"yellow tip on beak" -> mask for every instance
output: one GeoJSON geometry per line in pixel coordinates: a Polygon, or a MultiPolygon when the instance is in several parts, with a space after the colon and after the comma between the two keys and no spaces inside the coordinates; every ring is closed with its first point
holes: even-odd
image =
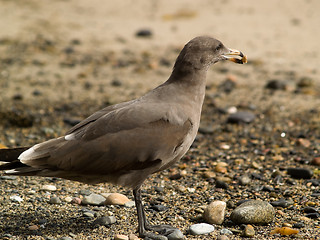
{"type": "Polygon", "coordinates": [[[236,63],[241,64],[247,63],[247,58],[241,51],[232,49],[229,49],[229,53],[227,53],[223,55],[225,59],[236,63]]]}

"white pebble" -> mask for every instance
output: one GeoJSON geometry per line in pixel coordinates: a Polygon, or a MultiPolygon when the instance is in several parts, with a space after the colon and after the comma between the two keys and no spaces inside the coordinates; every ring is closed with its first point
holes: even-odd
{"type": "Polygon", "coordinates": [[[11,197],[10,195],[10,200],[14,202],[19,202],[19,203],[23,201],[23,200],[20,196],[16,195],[12,195],[11,197]]]}
{"type": "Polygon", "coordinates": [[[57,190],[56,186],[52,185],[42,185],[40,190],[47,191],[56,191],[57,190]]]}
{"type": "Polygon", "coordinates": [[[215,230],[214,226],[206,223],[198,223],[200,224],[195,224],[190,226],[189,230],[192,235],[201,235],[210,233],[214,231],[215,230]]]}

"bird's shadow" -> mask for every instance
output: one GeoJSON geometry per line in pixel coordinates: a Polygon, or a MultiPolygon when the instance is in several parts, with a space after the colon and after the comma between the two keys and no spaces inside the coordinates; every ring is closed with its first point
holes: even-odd
{"type": "Polygon", "coordinates": [[[56,237],[59,236],[67,236],[71,233],[75,235],[82,234],[80,233],[87,235],[95,230],[109,231],[113,231],[112,226],[100,226],[93,223],[96,218],[92,219],[89,219],[82,216],[81,215],[77,216],[76,215],[68,216],[58,212],[54,214],[25,213],[21,214],[12,212],[13,213],[2,213],[0,227],[0,238],[7,235],[17,236],[21,237],[34,236],[41,236],[45,237],[50,236],[56,237]]]}

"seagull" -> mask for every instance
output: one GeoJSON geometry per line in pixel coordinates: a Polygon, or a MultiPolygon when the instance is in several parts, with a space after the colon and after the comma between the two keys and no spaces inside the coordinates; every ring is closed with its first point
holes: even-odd
{"type": "Polygon", "coordinates": [[[204,101],[206,84],[206,77],[209,67],[216,62],[227,60],[240,64],[247,63],[247,57],[237,50],[227,48],[217,39],[207,36],[200,36],[193,39],[186,44],[177,58],[170,76],[164,83],[137,99],[109,106],[93,114],[73,127],[63,136],[40,143],[30,147],[23,147],[7,149],[0,149],[0,170],[4,170],[7,175],[57,177],[92,184],[103,183],[107,182],[132,189],[137,211],[139,236],[143,238],[160,239],[161,234],[166,236],[176,229],[168,225],[151,225],[147,220],[141,197],[141,187],[143,183],[150,175],[167,169],[184,156],[189,149],[195,138],[199,127],[202,107],[204,101]]]}

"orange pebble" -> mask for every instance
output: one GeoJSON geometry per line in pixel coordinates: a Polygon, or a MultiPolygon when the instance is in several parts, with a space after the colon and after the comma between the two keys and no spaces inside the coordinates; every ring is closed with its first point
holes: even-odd
{"type": "Polygon", "coordinates": [[[290,235],[299,233],[299,230],[293,229],[289,227],[282,227],[280,228],[276,227],[275,229],[270,232],[270,234],[276,234],[278,233],[282,235],[290,235]]]}

